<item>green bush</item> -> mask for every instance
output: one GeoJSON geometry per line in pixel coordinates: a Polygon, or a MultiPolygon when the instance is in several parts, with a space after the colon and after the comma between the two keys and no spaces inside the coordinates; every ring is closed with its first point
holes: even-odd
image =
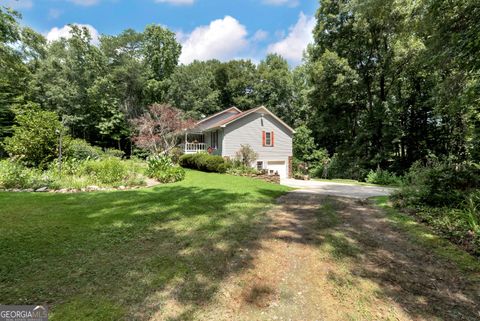
{"type": "Polygon", "coordinates": [[[106,187],[123,185],[126,186],[140,186],[145,185],[144,168],[143,163],[132,160],[121,160],[117,158],[103,158],[96,160],[81,161],[74,159],[67,159],[62,162],[62,170],[61,175],[58,170],[58,161],[53,162],[46,173],[50,177],[52,177],[53,181],[52,188],[74,188],[78,189],[93,185],[97,185],[106,187]]]}
{"type": "Polygon", "coordinates": [[[362,167],[358,160],[341,154],[334,154],[326,165],[319,165],[314,167],[316,177],[320,174],[324,178],[332,179],[333,178],[352,179],[360,181],[364,181],[369,171],[362,167]],[[326,170],[324,167],[322,166],[326,166],[326,170]]]}
{"type": "Polygon", "coordinates": [[[170,157],[163,155],[153,156],[148,158],[148,167],[146,173],[148,177],[154,178],[163,183],[170,183],[180,181],[185,178],[185,173],[184,169],[175,164],[170,157]]]}
{"type": "Polygon", "coordinates": [[[258,157],[258,155],[249,144],[244,145],[242,144],[239,150],[236,152],[235,159],[240,162],[246,167],[250,166],[258,157]]]}
{"type": "Polygon", "coordinates": [[[414,163],[405,176],[405,183],[400,191],[395,197],[398,201],[403,203],[403,206],[414,205],[424,205],[440,207],[445,206],[456,208],[462,206],[469,194],[480,188],[480,170],[478,165],[465,163],[456,163],[448,161],[440,161],[434,160],[425,165],[419,162],[414,163]]]}
{"type": "MultiPolygon", "coordinates": [[[[85,160],[81,160],[74,158],[64,158],[62,161],[61,167],[62,175],[77,175],[79,172],[80,168],[84,161],[85,160]]],[[[54,161],[50,163],[48,168],[49,172],[57,174],[60,168],[59,165],[59,161],[60,160],[56,159],[54,161]]]]}
{"type": "Polygon", "coordinates": [[[393,185],[397,186],[401,184],[402,182],[402,178],[386,170],[377,169],[376,171],[371,170],[368,174],[366,180],[366,182],[374,184],[387,185],[393,185]]]}
{"type": "Polygon", "coordinates": [[[58,143],[59,137],[58,132],[64,130],[60,122],[56,113],[42,110],[35,104],[29,104],[17,113],[15,119],[16,125],[12,126],[13,131],[13,135],[4,139],[4,148],[11,157],[16,159],[28,166],[35,167],[45,168],[51,160],[57,157],[58,151],[58,143]]]}
{"type": "Polygon", "coordinates": [[[194,156],[197,154],[183,154],[179,159],[179,163],[181,167],[187,168],[196,169],[194,161],[194,156]]]}
{"type": "Polygon", "coordinates": [[[480,190],[471,193],[467,198],[463,206],[464,219],[468,224],[472,231],[478,236],[480,241],[480,190]]]}
{"type": "Polygon", "coordinates": [[[152,172],[151,171],[149,176],[158,180],[159,182],[164,183],[171,183],[183,180],[185,177],[185,170],[182,168],[178,166],[174,166],[172,167],[168,167],[162,170],[159,170],[152,172]]]}
{"type": "Polygon", "coordinates": [[[187,168],[195,169],[208,172],[214,172],[225,173],[228,169],[231,164],[220,156],[216,155],[212,155],[205,153],[197,153],[195,154],[186,154],[180,157],[180,166],[187,168]]]}
{"type": "Polygon", "coordinates": [[[250,166],[245,165],[240,162],[233,162],[230,166],[226,166],[228,167],[226,171],[229,174],[239,176],[243,176],[256,175],[260,173],[257,169],[250,166]]]}
{"type": "Polygon", "coordinates": [[[103,151],[103,156],[109,157],[113,157],[122,158],[126,155],[125,154],[123,151],[117,149],[111,148],[107,148],[109,149],[105,149],[104,153],[103,151]]]}
{"type": "Polygon", "coordinates": [[[184,155],[184,151],[180,148],[178,147],[174,147],[168,154],[169,156],[175,164],[178,164],[181,156],[184,155]]]}
{"type": "Polygon", "coordinates": [[[98,159],[102,157],[104,153],[100,147],[94,146],[82,139],[66,139],[64,147],[64,153],[65,158],[79,160],[98,159]]]}
{"type": "MultiPolygon", "coordinates": [[[[326,149],[318,149],[320,150],[315,150],[309,155],[307,165],[308,163],[308,173],[304,173],[305,175],[308,174],[313,177],[324,178],[328,178],[328,168],[331,160],[326,149]]],[[[305,171],[300,168],[298,172],[302,173],[305,171]]]]}
{"type": "Polygon", "coordinates": [[[419,162],[414,163],[406,175],[400,190],[392,196],[394,205],[404,209],[419,220],[426,223],[439,234],[451,240],[476,255],[480,257],[480,170],[478,165],[466,163],[457,163],[449,161],[430,160],[426,165],[419,162]]]}
{"type": "Polygon", "coordinates": [[[8,160],[0,161],[0,187],[9,189],[12,188],[25,189],[30,188],[34,189],[42,187],[50,187],[52,184],[52,182],[48,176],[42,175],[42,171],[32,168],[28,168],[21,164],[20,163],[8,160]]]}
{"type": "Polygon", "coordinates": [[[82,163],[79,169],[78,174],[92,177],[98,182],[102,184],[111,184],[120,183],[128,178],[129,174],[128,168],[125,162],[117,158],[112,157],[99,160],[88,160],[82,163]]]}

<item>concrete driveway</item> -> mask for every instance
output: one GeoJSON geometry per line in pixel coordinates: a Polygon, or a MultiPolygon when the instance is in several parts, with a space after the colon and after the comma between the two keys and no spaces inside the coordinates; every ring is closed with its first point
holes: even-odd
{"type": "Polygon", "coordinates": [[[309,181],[292,179],[282,179],[280,184],[301,189],[293,192],[304,192],[318,194],[353,198],[360,199],[364,199],[375,196],[380,196],[389,195],[396,189],[376,186],[369,186],[330,182],[310,180],[309,181]]]}

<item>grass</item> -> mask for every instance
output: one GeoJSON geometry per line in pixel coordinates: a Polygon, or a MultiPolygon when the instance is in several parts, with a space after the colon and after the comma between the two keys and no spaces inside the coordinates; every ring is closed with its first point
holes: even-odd
{"type": "Polygon", "coordinates": [[[148,189],[70,194],[32,193],[0,193],[0,303],[5,304],[49,304],[51,311],[50,320],[97,320],[146,319],[165,308],[165,294],[173,287],[175,300],[192,307],[192,311],[208,302],[215,292],[220,281],[235,270],[229,263],[238,250],[246,244],[254,242],[261,224],[266,218],[262,215],[273,203],[274,199],[286,192],[289,188],[243,177],[188,171],[184,181],[148,189]]]}
{"type": "Polygon", "coordinates": [[[433,250],[439,255],[455,263],[460,269],[477,274],[478,279],[480,279],[480,261],[473,256],[460,249],[450,242],[432,233],[432,231],[425,226],[417,222],[411,217],[406,214],[402,213],[393,207],[390,202],[388,196],[380,196],[371,198],[377,206],[383,208],[391,221],[397,226],[408,233],[408,234],[414,241],[430,248],[433,250]]]}

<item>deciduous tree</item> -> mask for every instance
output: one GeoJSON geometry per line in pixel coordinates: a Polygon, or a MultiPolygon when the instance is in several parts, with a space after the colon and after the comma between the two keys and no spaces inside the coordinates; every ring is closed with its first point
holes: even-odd
{"type": "Polygon", "coordinates": [[[163,153],[168,154],[177,144],[180,136],[188,129],[194,125],[194,121],[187,119],[182,111],[165,104],[154,104],[149,106],[147,111],[141,116],[132,120],[132,124],[136,132],[133,137],[133,140],[137,146],[148,150],[153,154],[163,153]]]}

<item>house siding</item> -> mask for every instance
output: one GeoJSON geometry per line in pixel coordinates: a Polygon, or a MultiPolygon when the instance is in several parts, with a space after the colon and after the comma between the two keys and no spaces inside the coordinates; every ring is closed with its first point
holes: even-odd
{"type": "MultiPolygon", "coordinates": [[[[224,131],[223,128],[218,130],[218,148],[211,154],[218,155],[222,155],[223,135],[224,131]]],[[[212,144],[211,139],[211,132],[215,132],[213,131],[209,131],[204,133],[206,148],[208,149],[211,145],[212,144]]]]}
{"type": "Polygon", "coordinates": [[[224,128],[222,156],[227,156],[231,158],[235,157],[236,152],[239,150],[242,144],[247,144],[251,146],[254,151],[258,154],[257,160],[266,161],[285,161],[288,165],[288,159],[292,154],[292,137],[293,133],[271,115],[267,114],[263,115],[263,124],[261,114],[255,112],[240,119],[228,125],[224,128]],[[262,143],[262,131],[269,132],[274,131],[274,147],[265,147],[262,143]]]}

